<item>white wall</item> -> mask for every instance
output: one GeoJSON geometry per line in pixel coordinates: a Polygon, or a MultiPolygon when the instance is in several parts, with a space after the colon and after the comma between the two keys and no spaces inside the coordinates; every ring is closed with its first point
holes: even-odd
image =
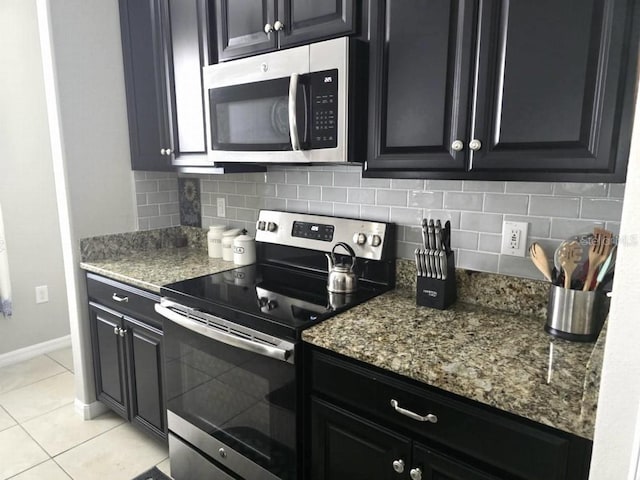
{"type": "Polygon", "coordinates": [[[2,147],[0,155],[0,200],[4,214],[15,312],[11,319],[0,318],[0,355],[9,352],[69,334],[65,281],[62,264],[62,251],[52,169],[52,157],[50,148],[38,29],[35,2],[22,0],[1,0],[0,5],[0,143],[2,147]],[[34,286],[48,285],[50,302],[36,305],[34,286]]]}
{"type": "Polygon", "coordinates": [[[640,436],[640,424],[638,420],[638,408],[640,404],[640,307],[640,180],[640,102],[637,101],[632,145],[629,163],[620,234],[621,243],[616,262],[616,274],[605,351],[596,422],[591,474],[590,480],[621,480],[638,478],[636,469],[640,436]]]}
{"type": "Polygon", "coordinates": [[[65,1],[36,0],[39,18],[53,161],[63,243],[64,267],[69,305],[68,315],[73,344],[76,391],[76,407],[88,418],[102,410],[94,396],[90,341],[84,274],[79,268],[79,240],[84,237],[135,230],[135,198],[130,160],[117,0],[65,1]]]}

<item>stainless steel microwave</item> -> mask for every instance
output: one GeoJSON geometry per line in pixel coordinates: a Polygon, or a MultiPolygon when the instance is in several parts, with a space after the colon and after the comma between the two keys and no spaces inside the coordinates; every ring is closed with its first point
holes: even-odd
{"type": "Polygon", "coordinates": [[[208,104],[207,126],[209,159],[216,162],[291,163],[337,163],[353,161],[355,144],[363,137],[352,130],[354,122],[349,120],[357,98],[363,98],[364,85],[358,85],[359,92],[353,92],[356,81],[355,70],[362,71],[355,59],[355,42],[345,37],[204,67],[203,72],[204,94],[208,104]]]}

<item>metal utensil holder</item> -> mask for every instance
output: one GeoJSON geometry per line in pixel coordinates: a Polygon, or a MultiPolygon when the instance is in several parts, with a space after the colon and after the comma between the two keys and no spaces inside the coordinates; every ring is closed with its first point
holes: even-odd
{"type": "Polygon", "coordinates": [[[447,255],[447,274],[446,279],[442,280],[434,278],[424,277],[418,276],[416,284],[416,304],[420,306],[424,306],[442,310],[446,309],[455,302],[457,297],[454,253],[450,251],[447,255]]]}
{"type": "Polygon", "coordinates": [[[547,321],[544,328],[551,335],[568,340],[582,342],[591,342],[597,339],[609,309],[609,299],[604,291],[599,290],[591,291],[585,291],[569,289],[553,285],[550,290],[547,314],[547,321]]]}

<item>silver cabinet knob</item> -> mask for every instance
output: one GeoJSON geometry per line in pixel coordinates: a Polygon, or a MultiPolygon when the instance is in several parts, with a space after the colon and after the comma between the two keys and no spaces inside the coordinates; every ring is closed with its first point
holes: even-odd
{"type": "Polygon", "coordinates": [[[353,237],[353,241],[358,245],[364,245],[366,242],[366,237],[364,233],[355,233],[353,237]]]}
{"type": "Polygon", "coordinates": [[[165,154],[168,156],[172,154],[173,153],[171,149],[169,148],[168,147],[165,151],[165,154]]]}
{"type": "Polygon", "coordinates": [[[451,147],[452,150],[457,152],[462,151],[464,147],[464,143],[460,140],[454,140],[456,141],[452,142],[451,147]]]}
{"type": "Polygon", "coordinates": [[[127,332],[127,330],[125,329],[120,328],[119,331],[119,333],[120,337],[124,337],[127,332]]]}
{"type": "Polygon", "coordinates": [[[469,148],[474,151],[477,151],[481,149],[482,145],[479,139],[473,139],[469,144],[469,148]]]}
{"type": "Polygon", "coordinates": [[[119,331],[119,329],[116,325],[116,327],[114,327],[114,335],[118,335],[119,331]]]}
{"type": "Polygon", "coordinates": [[[404,471],[405,464],[403,460],[401,459],[397,460],[395,460],[392,465],[395,472],[398,473],[403,473],[404,471]]]}
{"type": "Polygon", "coordinates": [[[284,25],[281,21],[277,20],[274,24],[273,27],[275,31],[280,31],[284,29],[284,25]]]}
{"type": "Polygon", "coordinates": [[[166,153],[166,151],[163,147],[160,151],[160,152],[161,155],[165,155],[166,153]]]}
{"type": "Polygon", "coordinates": [[[218,450],[218,452],[221,458],[226,458],[227,456],[227,454],[223,447],[218,450]]]}
{"type": "Polygon", "coordinates": [[[267,35],[271,33],[273,31],[273,27],[270,23],[266,23],[264,27],[264,31],[267,35]]]}
{"type": "Polygon", "coordinates": [[[422,480],[422,473],[420,468],[415,468],[410,470],[410,476],[411,480],[422,480]]]}

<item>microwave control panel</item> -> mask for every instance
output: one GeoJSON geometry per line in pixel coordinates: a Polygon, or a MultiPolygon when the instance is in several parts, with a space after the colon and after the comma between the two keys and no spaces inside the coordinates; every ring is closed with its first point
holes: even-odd
{"type": "Polygon", "coordinates": [[[311,118],[310,149],[327,148],[337,148],[338,122],[337,123],[338,102],[338,69],[319,72],[315,72],[309,75],[309,88],[311,100],[311,118]]]}

